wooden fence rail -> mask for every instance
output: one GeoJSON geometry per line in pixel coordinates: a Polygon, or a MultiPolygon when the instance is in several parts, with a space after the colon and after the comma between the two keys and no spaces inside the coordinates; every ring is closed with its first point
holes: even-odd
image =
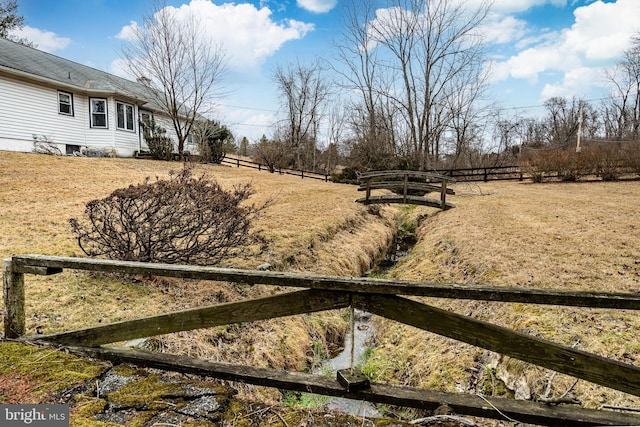
{"type": "Polygon", "coordinates": [[[546,425],[640,425],[640,414],[587,409],[566,405],[551,406],[538,402],[510,400],[376,384],[364,390],[352,391],[336,380],[312,375],[201,361],[178,356],[99,347],[104,344],[151,336],[241,322],[247,322],[341,308],[352,307],[394,320],[614,389],[640,396],[640,368],[518,332],[409,299],[405,296],[426,296],[448,298],[619,309],[640,310],[640,294],[610,293],[426,283],[364,278],[350,278],[179,265],[156,264],[35,255],[22,255],[3,261],[3,275],[5,336],[64,347],[72,351],[113,361],[203,375],[248,383],[412,407],[432,409],[445,402],[458,413],[499,419],[507,415],[522,422],[546,425]],[[299,289],[267,297],[197,308],[59,333],[25,337],[24,274],[57,274],[65,269],[126,273],[228,281],[241,283],[275,285],[299,289]]]}
{"type": "Polygon", "coordinates": [[[225,156],[221,163],[232,165],[238,167],[246,167],[262,171],[262,170],[280,174],[299,176],[303,179],[306,178],[320,180],[327,182],[329,181],[330,175],[325,173],[320,173],[309,171],[295,169],[281,168],[271,168],[267,165],[261,163],[235,157],[225,156]]]}

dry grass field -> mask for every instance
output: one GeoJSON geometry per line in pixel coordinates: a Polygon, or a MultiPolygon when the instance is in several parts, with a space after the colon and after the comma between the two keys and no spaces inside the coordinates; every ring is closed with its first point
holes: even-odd
{"type": "MultiPolygon", "coordinates": [[[[356,187],[232,167],[193,164],[194,175],[205,174],[213,177],[225,188],[251,181],[256,193],[248,202],[258,204],[273,200],[254,225],[269,239],[268,250],[247,258],[226,260],[223,266],[253,269],[262,263],[270,263],[276,270],[312,272],[322,274],[358,276],[364,273],[392,238],[395,210],[383,209],[379,215],[368,214],[368,209],[352,201],[358,197],[356,187]]],[[[42,155],[0,152],[0,255],[3,259],[15,254],[31,253],[66,256],[83,256],[72,234],[68,219],[82,215],[86,202],[107,196],[115,189],[142,182],[146,177],[167,179],[171,170],[181,169],[183,164],[130,159],[108,159],[46,156],[42,155]]],[[[156,314],[193,307],[266,295],[286,290],[263,286],[240,286],[224,283],[156,279],[150,282],[70,271],[58,275],[43,277],[28,275],[26,279],[26,325],[28,334],[49,333],[156,314]]],[[[164,350],[208,359],[250,363],[254,365],[299,370],[307,369],[323,351],[311,352],[312,347],[326,349],[333,342],[339,343],[346,330],[347,322],[342,312],[327,313],[258,322],[250,327],[234,325],[228,327],[188,332],[163,337],[158,341],[164,350]]],[[[269,391],[264,391],[265,399],[270,399],[269,391]]]]}
{"type": "MultiPolygon", "coordinates": [[[[225,187],[251,180],[256,191],[250,202],[275,201],[254,225],[270,239],[269,249],[250,258],[226,260],[224,266],[252,268],[267,261],[278,270],[349,276],[363,275],[392,239],[394,222],[401,213],[417,222],[418,243],[410,255],[388,273],[389,277],[412,280],[603,291],[640,292],[640,238],[638,222],[640,207],[640,181],[530,184],[525,182],[474,184],[457,184],[451,201],[459,207],[442,213],[430,208],[385,207],[378,213],[352,201],[359,196],[355,187],[223,166],[193,165],[197,173],[210,174],[225,187]]],[[[14,254],[82,255],[72,236],[67,219],[81,215],[87,201],[108,195],[114,189],[141,182],[146,176],[163,178],[182,164],[126,159],[99,159],[58,157],[0,152],[0,254],[4,259],[14,254]]],[[[283,291],[267,287],[171,280],[135,281],[125,278],[97,276],[72,271],[49,277],[27,276],[27,333],[56,331],[283,291]]],[[[533,398],[545,392],[551,379],[550,396],[558,396],[574,384],[572,379],[461,344],[388,321],[376,318],[376,344],[363,368],[375,380],[447,390],[502,395],[508,393],[501,382],[533,398]]],[[[324,355],[312,350],[339,341],[347,326],[343,313],[337,312],[176,334],[157,341],[162,350],[215,360],[227,360],[302,371],[324,355]]],[[[434,305],[629,363],[640,364],[640,320],[636,313],[509,304],[434,300],[434,305]]],[[[585,406],[619,405],[640,407],[640,399],[580,381],[573,389],[585,406]]],[[[262,389],[259,396],[267,400],[276,398],[262,389]]]]}
{"type": "MultiPolygon", "coordinates": [[[[538,184],[514,182],[477,185],[460,184],[456,186],[455,209],[429,217],[418,229],[419,242],[410,255],[388,275],[396,278],[451,283],[471,283],[492,285],[635,293],[640,291],[640,181],[620,182],[558,183],[538,184]]],[[[369,360],[367,369],[381,380],[441,389],[502,395],[507,393],[497,385],[502,378],[523,397],[536,398],[546,393],[551,379],[549,397],[558,397],[571,387],[574,380],[563,375],[553,376],[552,372],[480,350],[388,321],[380,321],[377,338],[380,345],[369,360]]],[[[447,301],[431,301],[434,305],[546,339],[632,364],[640,364],[640,319],[636,312],[481,302],[447,301]]],[[[640,406],[640,399],[581,381],[573,389],[584,406],[599,407],[603,405],[640,406]]]]}

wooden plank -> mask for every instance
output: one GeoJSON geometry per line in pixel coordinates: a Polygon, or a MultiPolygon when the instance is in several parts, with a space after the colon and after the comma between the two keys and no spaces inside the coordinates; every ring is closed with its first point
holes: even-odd
{"type": "MultiPolygon", "coordinates": [[[[381,204],[392,203],[409,204],[429,206],[441,209],[442,208],[442,204],[441,200],[437,199],[415,196],[406,196],[406,198],[402,195],[386,195],[382,196],[371,196],[368,198],[360,198],[355,200],[355,202],[367,204],[381,204]]],[[[456,208],[455,204],[446,201],[445,209],[456,208]]]]}
{"type": "Polygon", "coordinates": [[[11,259],[4,259],[2,265],[3,289],[4,308],[3,306],[4,328],[5,338],[17,338],[25,334],[25,303],[24,274],[13,269],[14,265],[11,259]]]}
{"type": "Polygon", "coordinates": [[[370,293],[392,295],[406,295],[461,299],[584,307],[640,310],[640,293],[612,293],[550,289],[546,289],[447,283],[436,283],[367,278],[361,277],[357,278],[290,273],[172,264],[156,264],[128,261],[37,255],[22,255],[12,257],[13,272],[20,272],[30,266],[48,266],[82,270],[108,272],[119,272],[125,274],[161,276],[255,284],[275,285],[289,287],[343,291],[357,293],[370,293]]]}
{"type": "Polygon", "coordinates": [[[41,340],[63,344],[80,344],[91,346],[177,332],[242,322],[248,322],[273,318],[347,307],[349,306],[349,294],[328,291],[304,290],[267,297],[200,308],[179,311],[166,314],[115,323],[44,336],[27,337],[26,340],[41,340]]]}
{"type": "Polygon", "coordinates": [[[153,368],[283,389],[362,400],[377,403],[433,410],[446,403],[457,414],[504,420],[505,415],[524,423],[529,423],[537,425],[564,426],[640,425],[640,415],[602,410],[586,409],[574,406],[558,405],[552,406],[530,401],[520,401],[502,398],[484,397],[468,394],[450,393],[414,388],[394,386],[374,383],[369,389],[355,392],[348,392],[335,378],[294,372],[287,372],[270,369],[204,361],[186,357],[166,354],[150,353],[133,350],[109,349],[98,347],[64,347],[74,353],[119,363],[131,364],[148,368],[153,368]]]}
{"type": "Polygon", "coordinates": [[[354,295],[352,301],[356,308],[447,337],[525,361],[598,384],[635,395],[640,397],[640,368],[579,350],[513,331],[509,329],[399,297],[376,295],[354,295]]]}
{"type": "Polygon", "coordinates": [[[39,275],[53,275],[61,273],[63,270],[62,268],[52,267],[35,267],[27,266],[22,269],[22,273],[32,274],[39,275]]]}
{"type": "Polygon", "coordinates": [[[443,181],[442,183],[441,194],[441,209],[446,209],[446,204],[447,186],[446,181],[443,181]]]}
{"type": "Polygon", "coordinates": [[[414,178],[433,179],[442,181],[443,180],[453,182],[457,181],[453,177],[445,175],[434,173],[421,171],[403,170],[389,170],[385,171],[372,171],[363,173],[358,176],[358,180],[365,180],[386,177],[401,177],[408,176],[414,178]]]}
{"type": "MultiPolygon", "coordinates": [[[[415,190],[429,192],[441,192],[442,186],[440,185],[430,183],[416,182],[409,181],[406,187],[410,190],[415,190]]],[[[397,181],[380,181],[376,182],[371,182],[368,184],[371,189],[379,189],[398,190],[402,189],[404,185],[403,182],[397,181]]],[[[358,191],[365,191],[368,185],[364,183],[359,185],[358,191]]],[[[447,188],[446,191],[448,195],[455,195],[455,191],[451,188],[447,188]]]]}

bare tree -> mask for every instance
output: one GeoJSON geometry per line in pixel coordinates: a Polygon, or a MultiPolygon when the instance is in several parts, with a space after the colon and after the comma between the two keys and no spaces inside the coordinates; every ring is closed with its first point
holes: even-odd
{"type": "Polygon", "coordinates": [[[334,42],[337,53],[337,60],[334,64],[334,70],[343,78],[342,87],[357,94],[358,100],[355,108],[356,114],[351,117],[351,123],[355,138],[352,142],[365,149],[369,147],[374,149],[384,143],[380,134],[380,123],[385,118],[377,116],[382,112],[381,108],[382,92],[382,75],[380,71],[378,53],[373,35],[369,29],[369,23],[375,19],[375,10],[373,2],[363,2],[359,0],[350,0],[345,3],[343,17],[344,21],[339,40],[334,42]]]}
{"type": "Polygon", "coordinates": [[[178,139],[178,153],[182,159],[184,152],[184,145],[195,121],[204,113],[219,90],[218,86],[224,75],[227,58],[223,49],[206,38],[196,16],[190,15],[185,17],[178,14],[178,10],[163,3],[156,3],[155,12],[146,17],[141,26],[133,26],[134,39],[123,46],[122,53],[129,69],[138,79],[149,82],[150,87],[149,96],[171,120],[178,139]]]}
{"type": "Polygon", "coordinates": [[[606,139],[621,140],[627,139],[635,141],[640,139],[640,32],[632,36],[632,47],[625,52],[622,60],[611,70],[606,70],[605,75],[612,87],[612,91],[610,99],[604,103],[602,111],[605,128],[606,139]]]}
{"type": "Polygon", "coordinates": [[[547,100],[544,104],[548,111],[546,122],[548,129],[548,142],[553,146],[564,146],[577,143],[577,138],[581,119],[583,122],[583,127],[590,127],[589,119],[593,120],[595,118],[593,110],[590,104],[585,101],[573,98],[570,103],[567,99],[560,97],[554,97],[547,100]]]}
{"type": "Polygon", "coordinates": [[[280,168],[288,168],[292,155],[291,151],[287,144],[278,139],[270,140],[267,137],[263,135],[258,143],[252,147],[253,157],[261,163],[265,164],[270,172],[273,173],[280,168]]]}
{"type": "Polygon", "coordinates": [[[290,64],[286,67],[278,66],[273,77],[281,97],[286,114],[286,118],[283,128],[288,144],[295,154],[295,167],[300,169],[305,166],[302,157],[305,152],[315,159],[317,133],[325,102],[329,95],[329,87],[323,78],[321,65],[317,62],[308,66],[298,63],[290,64]]]}
{"type": "Polygon", "coordinates": [[[347,67],[343,73],[350,84],[359,91],[370,122],[370,132],[377,128],[379,106],[385,106],[386,111],[398,112],[401,120],[393,120],[395,141],[411,151],[412,160],[419,169],[428,169],[440,157],[444,131],[451,126],[452,114],[463,114],[469,119],[468,111],[477,101],[484,88],[484,76],[482,67],[485,57],[484,44],[478,28],[487,16],[489,3],[483,1],[476,9],[469,9],[466,2],[459,0],[392,0],[389,8],[373,10],[364,6],[362,12],[358,13],[359,2],[352,2],[347,27],[342,36],[340,55],[347,67]],[[462,91],[470,101],[463,104],[454,100],[462,91]],[[394,108],[388,108],[388,101],[392,102],[394,108]]]}

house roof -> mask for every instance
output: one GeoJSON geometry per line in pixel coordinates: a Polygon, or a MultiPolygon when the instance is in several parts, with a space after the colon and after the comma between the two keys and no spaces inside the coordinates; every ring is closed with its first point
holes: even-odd
{"type": "Polygon", "coordinates": [[[128,80],[100,70],[71,61],[0,37],[0,70],[34,80],[54,84],[88,94],[111,94],[123,96],[136,100],[140,104],[145,104],[152,99],[149,93],[150,88],[141,83],[128,80]]]}

